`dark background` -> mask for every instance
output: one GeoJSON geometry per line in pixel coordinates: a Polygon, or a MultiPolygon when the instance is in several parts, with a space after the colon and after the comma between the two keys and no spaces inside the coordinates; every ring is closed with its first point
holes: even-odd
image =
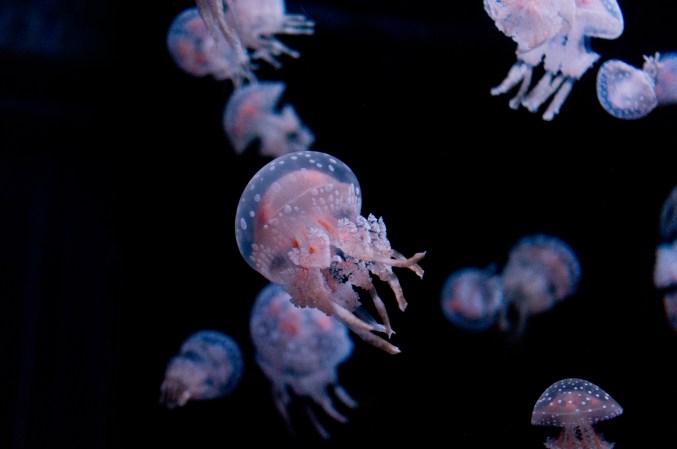
{"type": "Polygon", "coordinates": [[[677,49],[674,12],[667,2],[622,1],[626,30],[616,41],[592,40],[592,48],[603,56],[576,84],[558,116],[550,123],[524,109],[508,109],[509,94],[492,98],[488,90],[501,81],[514,61],[514,43],[496,29],[479,2],[289,1],[286,8],[317,21],[313,36],[281,36],[281,40],[302,54],[298,60],[283,58],[279,71],[261,64],[259,79],[286,82],[285,98],[317,137],[311,149],[335,155],[354,170],[363,191],[363,215],[383,216],[393,248],[407,255],[427,250],[422,281],[409,271],[397,270],[410,306],[401,313],[384,283],[377,284],[392,318],[401,355],[387,355],[354,337],[355,353],[339,369],[339,381],[361,405],[355,410],[342,409],[351,421],[343,425],[322,420],[334,437],[324,443],[309,425],[297,401],[292,411],[298,434],[290,437],[272,403],[268,382],[255,363],[248,328],[249,309],[266,280],[242,260],[233,233],[236,203],[250,177],[269,160],[252,151],[235,156],[221,127],[221,115],[232,85],[183,73],[172,63],[165,46],[166,31],[174,16],[194,3],[186,0],[125,4],[63,0],[56,2],[10,2],[0,12],[25,7],[1,41],[0,278],[2,356],[0,448],[212,447],[287,443],[325,447],[362,443],[398,447],[408,440],[462,448],[512,446],[537,449],[557,430],[530,426],[531,408],[545,388],[561,378],[580,377],[599,385],[619,402],[626,413],[598,427],[618,447],[662,447],[671,444],[674,417],[677,335],[668,322],[652,280],[660,207],[677,180],[677,106],[660,107],[640,121],[622,121],[609,116],[596,101],[595,76],[602,61],[617,58],[639,67],[643,54],[677,49]],[[550,233],[569,243],[579,257],[583,277],[577,293],[548,312],[532,318],[522,339],[510,342],[496,329],[474,334],[453,327],[441,314],[438,297],[445,278],[458,268],[504,264],[511,245],[531,233],[550,233]],[[157,402],[166,364],[189,334],[206,328],[221,330],[239,341],[245,358],[244,379],[231,396],[167,411],[157,402]]]}

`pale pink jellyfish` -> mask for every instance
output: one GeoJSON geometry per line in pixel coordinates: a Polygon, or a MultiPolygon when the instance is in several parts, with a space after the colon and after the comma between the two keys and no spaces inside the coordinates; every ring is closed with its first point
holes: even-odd
{"type": "Polygon", "coordinates": [[[517,61],[511,68],[505,79],[497,86],[491,89],[491,95],[504,94],[520,83],[517,93],[509,102],[511,109],[517,109],[521,104],[534,113],[552,96],[552,100],[542,116],[544,120],[552,120],[568,96],[575,82],[597,61],[599,55],[590,49],[589,41],[592,37],[615,39],[623,33],[624,21],[617,0],[484,0],[484,9],[494,21],[498,29],[517,42],[517,61]],[[535,86],[530,90],[533,68],[544,62],[545,73],[535,86]]]}
{"type": "Polygon", "coordinates": [[[233,338],[220,332],[212,330],[202,330],[191,335],[183,343],[178,354],[171,359],[166,369],[164,378],[161,388],[161,396],[160,401],[169,408],[184,406],[190,400],[203,400],[220,398],[227,396],[233,392],[241,380],[243,369],[243,357],[239,346],[233,338]]]}
{"type": "MultiPolygon", "coordinates": [[[[256,361],[271,383],[273,396],[276,407],[284,419],[289,431],[293,433],[292,421],[289,410],[293,396],[310,399],[332,418],[341,423],[347,422],[347,418],[334,407],[333,398],[337,398],[345,407],[354,408],[358,405],[338,382],[338,367],[352,355],[353,344],[345,325],[315,309],[295,307],[291,302],[289,294],[278,284],[269,284],[257,294],[250,316],[250,333],[254,344],[256,361]]],[[[318,433],[324,438],[329,438],[329,434],[320,421],[310,404],[306,404],[306,411],[318,433]]]]}
{"type": "Polygon", "coordinates": [[[238,88],[230,96],[224,110],[223,119],[224,129],[236,153],[241,154],[251,145],[258,141],[260,154],[273,157],[297,151],[307,150],[315,140],[313,133],[301,122],[292,105],[284,105],[280,111],[277,106],[286,86],[284,82],[254,82],[238,88]]]}
{"type": "Polygon", "coordinates": [[[180,12],[170,25],[167,36],[167,44],[170,55],[179,68],[192,75],[200,77],[211,75],[217,80],[230,79],[237,86],[241,85],[249,75],[238,62],[236,54],[231,46],[224,40],[217,40],[208,29],[200,15],[197,8],[193,7],[180,12]]]}
{"type": "Polygon", "coordinates": [[[637,119],[645,117],[658,106],[677,104],[677,52],[663,54],[657,53],[653,56],[644,56],[645,61],[641,70],[617,59],[607,61],[600,67],[597,77],[597,93],[600,104],[611,115],[620,119],[637,119]]]}
{"type": "Polygon", "coordinates": [[[502,274],[503,295],[506,306],[504,320],[502,324],[504,328],[508,328],[507,314],[508,308],[514,308],[518,313],[515,335],[519,335],[523,330],[529,316],[547,311],[559,302],[570,296],[576,291],[581,275],[580,265],[574,252],[565,242],[553,236],[537,234],[522,238],[510,251],[508,259],[502,274]]]}
{"type": "Polygon", "coordinates": [[[446,319],[456,326],[469,331],[483,331],[494,325],[503,307],[503,297],[501,285],[501,277],[495,273],[493,269],[463,268],[450,274],[443,286],[440,300],[443,313],[446,319]]]}
{"type": "Polygon", "coordinates": [[[612,449],[615,443],[609,443],[594,429],[593,425],[605,420],[613,418],[622,414],[623,410],[615,400],[599,387],[586,380],[573,378],[557,381],[545,390],[536,403],[532,414],[531,425],[560,427],[562,430],[557,438],[548,438],[544,445],[549,449],[612,449]]]}
{"type": "Polygon", "coordinates": [[[417,264],[426,254],[421,252],[408,259],[391,248],[383,219],[370,215],[365,219],[361,214],[361,190],[356,176],[348,166],[331,155],[312,151],[301,151],[278,157],[267,164],[252,178],[244,190],[236,212],[235,233],[239,249],[247,263],[271,282],[279,284],[290,294],[292,303],[297,306],[315,308],[339,320],[364,340],[381,349],[393,354],[400,352],[398,348],[373,332],[385,332],[389,338],[392,332],[387,311],[372,282],[372,274],[388,283],[395,296],[400,310],[404,310],[407,304],[393,267],[409,268],[421,278],[424,270],[417,264]],[[367,291],[383,324],[377,323],[360,303],[360,297],[353,287],[358,287],[367,291]]]}

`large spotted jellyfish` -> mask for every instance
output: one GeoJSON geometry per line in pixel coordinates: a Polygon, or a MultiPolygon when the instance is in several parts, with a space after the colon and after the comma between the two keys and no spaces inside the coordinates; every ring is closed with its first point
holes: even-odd
{"type": "Polygon", "coordinates": [[[190,400],[205,400],[225,397],[232,393],[239,384],[243,374],[243,357],[239,346],[233,338],[221,332],[213,330],[201,330],[189,336],[183,343],[178,354],[171,359],[166,368],[165,375],[161,388],[161,402],[169,408],[184,406],[190,400]]]}
{"type": "Polygon", "coordinates": [[[260,155],[274,157],[297,151],[307,150],[315,139],[314,134],[301,121],[292,105],[286,104],[279,111],[277,106],[286,86],[284,82],[254,82],[236,89],[229,98],[224,110],[223,119],[224,130],[237,154],[241,154],[249,147],[258,142],[260,155]]]}
{"type": "Polygon", "coordinates": [[[547,388],[538,399],[533,409],[531,421],[532,425],[557,427],[561,428],[560,434],[555,438],[549,437],[544,445],[548,449],[613,449],[614,443],[607,442],[595,429],[594,425],[600,422],[617,417],[623,413],[622,407],[607,393],[596,385],[583,379],[575,378],[570,378],[557,381],[547,388]]]}
{"type": "Polygon", "coordinates": [[[622,61],[615,59],[604,62],[598,71],[597,80],[597,96],[602,107],[611,115],[620,119],[638,119],[646,116],[657,107],[670,104],[677,105],[677,52],[663,54],[657,53],[653,56],[644,56],[644,63],[642,69],[637,68],[622,61]]]}
{"type": "Polygon", "coordinates": [[[484,0],[484,9],[494,21],[497,28],[517,43],[516,61],[503,81],[491,90],[492,96],[506,93],[520,83],[517,93],[508,104],[513,110],[523,105],[531,112],[535,112],[552,96],[551,102],[541,117],[548,122],[557,115],[576,81],[597,61],[599,55],[590,49],[589,41],[592,37],[614,39],[623,34],[624,20],[616,0],[484,0]],[[536,85],[531,87],[532,70],[543,61],[545,72],[536,85]]]}
{"type": "Polygon", "coordinates": [[[391,354],[399,353],[400,349],[373,332],[384,332],[390,339],[392,330],[386,308],[372,281],[371,274],[388,283],[395,296],[400,310],[404,310],[407,304],[398,278],[393,271],[393,267],[408,268],[422,278],[423,270],[418,263],[425,255],[425,251],[408,258],[391,248],[383,219],[370,215],[365,218],[360,214],[362,199],[360,185],[353,171],[343,162],[328,154],[312,151],[300,151],[281,156],[271,161],[258,171],[245,188],[236,210],[235,233],[239,250],[248,264],[270,281],[281,285],[289,294],[294,306],[315,308],[337,319],[367,342],[391,354]],[[360,296],[352,287],[362,288],[369,293],[374,307],[381,320],[380,324],[360,302],[360,296]]]}
{"type": "Polygon", "coordinates": [[[333,398],[337,398],[341,404],[352,409],[358,405],[338,382],[338,367],[352,355],[353,345],[347,328],[338,321],[316,309],[295,307],[290,300],[289,294],[279,285],[271,283],[262,289],[256,297],[250,316],[250,333],[255,349],[255,360],[271,383],[275,405],[285,422],[290,433],[294,433],[290,411],[292,396],[302,401],[311,400],[315,404],[306,402],[305,409],[315,428],[324,439],[329,438],[329,433],[313,410],[318,406],[330,417],[341,423],[347,422],[347,418],[335,407],[333,398]]]}

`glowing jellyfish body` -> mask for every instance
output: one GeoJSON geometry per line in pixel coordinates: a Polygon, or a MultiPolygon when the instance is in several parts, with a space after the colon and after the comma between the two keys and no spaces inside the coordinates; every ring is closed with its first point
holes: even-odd
{"type": "Polygon", "coordinates": [[[612,449],[614,444],[606,441],[595,431],[593,424],[621,415],[624,411],[615,400],[599,387],[583,379],[570,378],[557,381],[544,391],[534,406],[531,421],[532,425],[561,427],[562,430],[557,438],[548,438],[544,446],[549,449],[612,449]]]}
{"type": "Polygon", "coordinates": [[[179,354],[173,357],[166,368],[164,380],[161,386],[161,402],[169,408],[183,406],[190,400],[203,400],[220,398],[229,395],[237,386],[241,380],[243,368],[243,357],[238,344],[229,336],[217,331],[209,330],[204,330],[195,333],[186,339],[182,345],[179,354]]]}
{"type": "Polygon", "coordinates": [[[469,331],[483,331],[495,324],[499,313],[503,306],[503,300],[500,276],[494,274],[492,270],[473,268],[465,268],[454,272],[448,277],[443,286],[441,294],[441,305],[445,318],[456,326],[469,331]]]}
{"type": "Polygon", "coordinates": [[[645,56],[645,61],[641,70],[620,60],[608,60],[600,67],[597,77],[597,93],[598,99],[603,108],[611,115],[620,119],[637,119],[645,117],[658,106],[670,104],[677,104],[677,53],[670,53],[663,55],[657,54],[653,56],[645,56]]]}
{"type": "Polygon", "coordinates": [[[498,29],[517,42],[517,62],[513,65],[505,79],[497,86],[491,89],[492,96],[507,93],[520,83],[517,93],[509,102],[511,109],[517,109],[521,104],[534,113],[552,96],[551,101],[541,118],[548,121],[553,119],[572,90],[573,85],[600,56],[589,48],[589,38],[615,39],[622,34],[625,22],[616,0],[549,0],[545,1],[515,0],[484,0],[484,9],[494,21],[498,29]],[[533,70],[542,60],[546,74],[530,89],[533,70]]]}
{"type": "Polygon", "coordinates": [[[390,353],[398,353],[399,349],[373,332],[385,332],[389,338],[392,332],[386,309],[372,282],[371,274],[388,283],[396,298],[400,310],[404,310],[407,304],[398,279],[392,267],[406,267],[422,277],[423,269],[417,264],[426,253],[418,253],[408,259],[391,248],[383,220],[370,215],[365,219],[361,214],[361,190],[356,176],[346,164],[328,154],[311,151],[301,151],[278,157],[267,164],[250,180],[241,197],[236,213],[235,228],[236,238],[240,252],[249,265],[271,282],[282,285],[296,306],[316,308],[340,321],[367,342],[390,353]],[[361,304],[354,286],[367,290],[383,324],[376,322],[361,304]]]}
{"type": "Polygon", "coordinates": [[[247,74],[241,71],[242,67],[238,63],[235,52],[225,41],[215,39],[200,16],[197,8],[188,8],[175,17],[169,28],[167,36],[167,44],[170,55],[179,68],[192,75],[200,77],[210,75],[219,80],[229,79],[237,86],[242,84],[247,74]]]}
{"type": "Polygon", "coordinates": [[[258,140],[260,154],[274,157],[297,151],[307,150],[315,140],[314,135],[300,120],[292,105],[285,105],[279,112],[276,107],[286,87],[284,82],[256,82],[237,88],[230,96],[224,110],[223,119],[224,129],[236,153],[240,154],[252,144],[258,140]]]}
{"type": "MultiPolygon", "coordinates": [[[[332,396],[337,398],[345,405],[353,409],[358,405],[338,383],[338,366],[351,356],[353,349],[353,343],[344,325],[316,309],[295,307],[291,302],[289,294],[279,285],[269,284],[257,295],[250,317],[250,332],[256,352],[256,361],[271,383],[275,405],[287,424],[289,431],[293,432],[289,410],[292,398],[290,391],[297,396],[310,399],[320,406],[324,412],[337,421],[343,423],[348,420],[334,407],[332,396]]],[[[316,429],[324,438],[328,438],[329,434],[322,425],[311,407],[307,405],[306,410],[316,429]]]]}
{"type": "Polygon", "coordinates": [[[537,234],[522,238],[511,250],[502,274],[503,295],[507,308],[512,307],[518,312],[518,321],[515,333],[520,334],[525,326],[528,316],[549,310],[557,303],[570,296],[576,291],[581,275],[580,265],[574,252],[566,243],[555,237],[541,234],[537,234]]]}
{"type": "Polygon", "coordinates": [[[669,322],[673,329],[677,331],[677,187],[674,187],[662,207],[660,218],[660,232],[661,242],[658,246],[656,253],[656,259],[654,269],[653,278],[655,286],[663,295],[663,299],[664,309],[669,322]]]}

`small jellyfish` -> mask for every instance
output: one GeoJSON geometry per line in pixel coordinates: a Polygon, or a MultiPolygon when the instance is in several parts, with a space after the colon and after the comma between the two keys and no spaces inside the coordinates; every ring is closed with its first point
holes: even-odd
{"type": "Polygon", "coordinates": [[[599,55],[590,49],[589,41],[592,37],[614,39],[623,34],[624,20],[616,0],[484,0],[484,9],[494,21],[498,29],[517,42],[517,60],[504,80],[497,86],[491,89],[491,95],[505,94],[519,84],[518,92],[508,103],[513,110],[523,105],[531,112],[536,112],[548,98],[553,97],[542,117],[546,121],[552,120],[568,96],[575,82],[597,61],[599,55]],[[533,70],[542,60],[544,64],[545,73],[535,86],[530,89],[533,70]]]}
{"type": "Polygon", "coordinates": [[[677,104],[677,53],[668,53],[663,55],[656,52],[655,56],[644,56],[645,61],[641,70],[622,61],[616,59],[607,61],[601,66],[598,72],[596,85],[598,99],[603,108],[611,115],[620,119],[637,119],[645,117],[658,106],[673,104],[677,104]]]}
{"type": "Polygon", "coordinates": [[[186,339],[182,345],[178,354],[171,359],[166,369],[164,380],[161,386],[161,395],[160,402],[170,409],[183,406],[190,400],[203,400],[220,398],[231,394],[241,380],[243,369],[243,359],[241,351],[237,343],[229,336],[215,330],[203,330],[195,333],[186,339]]]}
{"type": "Polygon", "coordinates": [[[238,63],[236,54],[227,42],[223,40],[216,40],[208,29],[200,15],[197,8],[193,7],[185,10],[178,14],[170,25],[167,36],[167,44],[170,55],[179,68],[192,75],[199,77],[210,75],[217,80],[230,79],[236,87],[241,85],[247,76],[238,63]]]}
{"type": "Polygon", "coordinates": [[[252,58],[265,61],[277,69],[282,66],[275,57],[284,54],[297,59],[300,53],[286,46],[276,38],[276,35],[284,34],[293,35],[309,35],[314,33],[314,22],[301,14],[287,14],[284,0],[230,0],[225,16],[226,22],[230,24],[232,28],[236,29],[245,47],[252,50],[252,58]]]}
{"type": "MultiPolygon", "coordinates": [[[[555,237],[541,234],[537,234],[522,238],[511,250],[502,274],[503,280],[503,294],[507,312],[508,308],[512,307],[516,310],[518,315],[515,335],[522,334],[528,316],[540,313],[550,309],[557,303],[570,296],[576,291],[581,275],[580,265],[574,252],[566,243],[555,237]]],[[[503,316],[502,327],[508,328],[507,316],[503,316]]]]}
{"type": "Polygon", "coordinates": [[[666,289],[672,287],[677,287],[677,240],[670,244],[662,244],[658,246],[656,254],[656,261],[654,271],[654,283],[657,288],[662,289],[666,289]]]}
{"type": "Polygon", "coordinates": [[[441,294],[441,305],[445,318],[456,326],[469,331],[483,331],[495,324],[499,313],[503,306],[503,299],[500,275],[495,274],[492,269],[464,268],[452,273],[444,283],[441,294]]]}
{"type": "Polygon", "coordinates": [[[661,212],[659,230],[661,243],[657,247],[653,278],[654,284],[659,291],[663,294],[663,302],[666,315],[670,324],[673,329],[677,330],[677,187],[674,187],[663,205],[661,212]]]}
{"type": "Polygon", "coordinates": [[[393,271],[393,267],[408,268],[422,278],[423,270],[418,263],[425,255],[423,251],[408,258],[391,248],[383,219],[369,215],[367,219],[360,215],[362,199],[359,183],[354,173],[346,164],[328,154],[311,151],[302,151],[281,156],[268,163],[250,180],[242,195],[236,212],[235,233],[240,252],[249,265],[270,281],[281,285],[290,295],[294,306],[315,308],[339,320],[364,340],[381,349],[393,354],[400,352],[398,348],[373,332],[385,332],[389,338],[392,332],[387,311],[372,281],[371,274],[388,283],[395,296],[400,310],[404,310],[407,304],[398,278],[393,271]],[[367,291],[382,322],[378,323],[360,302],[360,297],[353,287],[358,287],[367,291]]]}
{"type": "MultiPolygon", "coordinates": [[[[294,307],[289,295],[281,286],[271,283],[262,289],[256,297],[250,316],[250,332],[255,349],[255,360],[271,383],[275,405],[285,421],[290,433],[294,433],[289,409],[292,398],[291,392],[298,397],[312,400],[328,415],[340,423],[346,423],[348,419],[335,408],[332,397],[336,398],[347,407],[354,408],[358,405],[338,382],[338,367],[352,355],[353,343],[344,325],[316,309],[294,307]]],[[[318,433],[326,439],[329,435],[310,405],[306,403],[306,411],[318,433]]]]}
{"type": "Polygon", "coordinates": [[[599,387],[588,381],[575,378],[570,378],[555,382],[545,390],[536,403],[532,412],[531,425],[561,427],[562,431],[557,438],[548,438],[544,445],[549,449],[612,449],[615,443],[609,443],[593,428],[594,424],[621,415],[624,411],[615,400],[599,387]]]}
{"type": "Polygon", "coordinates": [[[659,225],[660,229],[660,236],[662,241],[667,243],[677,241],[677,186],[675,186],[663,204],[661,212],[659,225]]]}
{"type": "Polygon", "coordinates": [[[251,145],[258,140],[260,154],[274,157],[293,152],[307,150],[315,140],[313,133],[302,123],[291,105],[285,105],[281,111],[277,111],[277,105],[286,87],[284,82],[256,82],[237,88],[230,96],[224,110],[223,119],[224,129],[236,153],[241,154],[251,145]]]}

